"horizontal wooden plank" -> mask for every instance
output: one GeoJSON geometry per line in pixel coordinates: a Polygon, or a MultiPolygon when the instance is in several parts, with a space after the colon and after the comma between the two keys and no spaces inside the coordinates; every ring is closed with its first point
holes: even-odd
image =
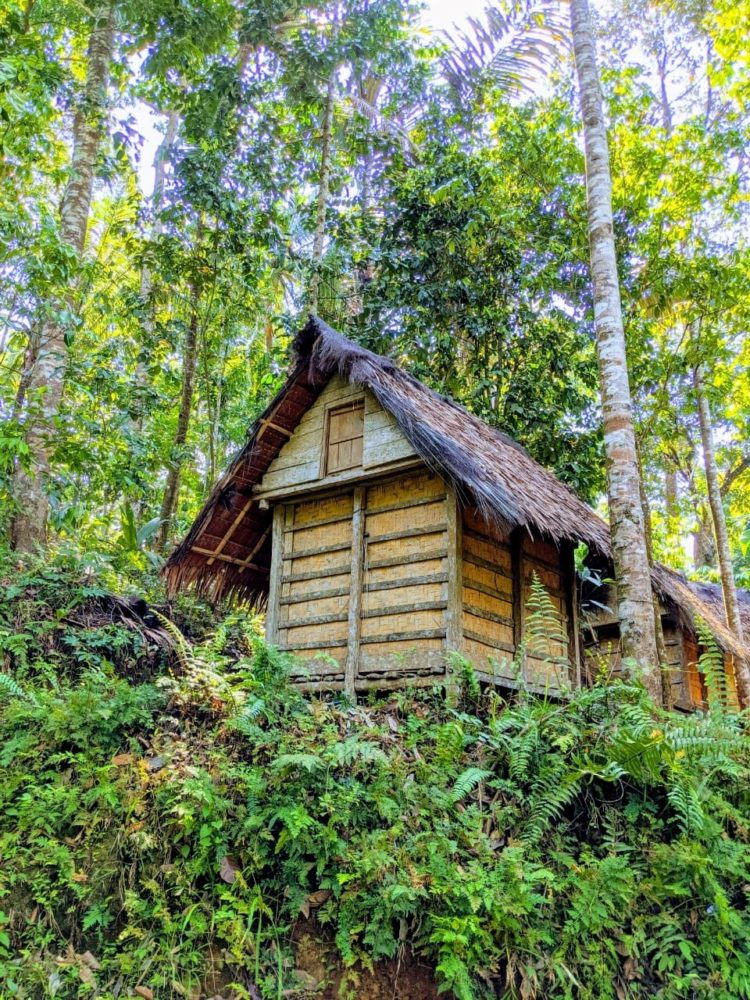
{"type": "Polygon", "coordinates": [[[509,590],[503,591],[472,578],[470,575],[464,574],[463,579],[463,586],[465,590],[471,590],[480,593],[503,603],[512,603],[512,592],[509,590]]]}
{"type": "Polygon", "coordinates": [[[196,546],[192,546],[190,551],[198,554],[208,556],[215,560],[224,562],[257,572],[268,573],[269,567],[250,562],[230,556],[222,552],[217,551],[196,546]]]}
{"type": "MultiPolygon", "coordinates": [[[[390,638],[395,641],[401,641],[434,638],[445,638],[445,628],[434,628],[428,629],[405,631],[391,633],[390,638]]],[[[361,637],[361,643],[366,644],[377,642],[383,642],[383,635],[361,637]]]]}
{"type": "Polygon", "coordinates": [[[385,568],[407,564],[415,564],[435,560],[443,559],[447,557],[447,549],[443,547],[418,552],[401,555],[397,555],[385,558],[374,560],[369,560],[367,564],[367,569],[378,569],[385,568]]]}
{"type": "MultiPolygon", "coordinates": [[[[349,595],[350,586],[342,587],[307,592],[282,597],[279,603],[282,605],[306,604],[319,599],[331,598],[335,598],[349,595]]],[[[282,584],[290,581],[282,579],[282,584]]]]}
{"type": "Polygon", "coordinates": [[[347,638],[327,640],[323,644],[319,638],[313,641],[299,642],[280,642],[277,648],[281,651],[288,652],[299,650],[309,650],[311,649],[320,650],[324,645],[326,650],[334,648],[347,646],[347,638]]]}
{"type": "Polygon", "coordinates": [[[352,510],[349,511],[312,521],[297,522],[296,517],[293,524],[285,530],[285,534],[288,535],[299,532],[331,525],[352,520],[352,510]]]}
{"type": "Polygon", "coordinates": [[[330,567],[322,567],[319,569],[290,573],[282,576],[281,580],[282,584],[323,579],[327,579],[334,576],[342,576],[350,573],[351,565],[348,563],[330,567]]]}
{"type": "Polygon", "coordinates": [[[437,503],[445,499],[445,490],[441,493],[436,493],[425,496],[417,496],[388,504],[366,509],[369,515],[390,513],[396,511],[437,503]]]}
{"type": "Polygon", "coordinates": [[[311,547],[290,552],[284,552],[284,561],[293,560],[329,553],[338,552],[351,549],[351,539],[348,540],[325,545],[311,547]]]}
{"type": "Polygon", "coordinates": [[[447,600],[442,600],[438,601],[410,602],[405,604],[367,610],[362,612],[362,618],[378,618],[407,613],[415,613],[423,611],[431,611],[444,610],[447,606],[447,600]]]}
{"type": "Polygon", "coordinates": [[[425,575],[387,579],[376,583],[370,582],[365,584],[364,592],[375,592],[385,590],[397,589],[402,587],[419,586],[431,584],[440,584],[448,581],[448,572],[439,572],[425,575]]]}
{"type": "Polygon", "coordinates": [[[430,535],[445,532],[447,528],[447,523],[444,521],[425,527],[407,528],[381,534],[367,535],[368,544],[375,544],[384,542],[404,539],[408,539],[425,535],[430,535]]]}
{"type": "Polygon", "coordinates": [[[464,628],[463,633],[465,637],[474,641],[481,643],[494,649],[503,651],[513,655],[515,652],[515,647],[512,643],[494,639],[484,635],[471,629],[464,628]]]}
{"type": "Polygon", "coordinates": [[[509,568],[500,564],[487,559],[470,552],[464,551],[463,556],[463,562],[490,570],[512,581],[512,574],[509,568]]]}
{"type": "Polygon", "coordinates": [[[279,624],[279,628],[284,629],[297,629],[303,627],[348,621],[348,612],[343,612],[339,611],[325,614],[303,617],[295,617],[283,620],[279,624]]]}
{"type": "Polygon", "coordinates": [[[504,625],[512,628],[514,623],[511,615],[500,614],[483,608],[479,608],[470,603],[463,601],[462,606],[464,612],[471,614],[488,621],[504,625]]]}

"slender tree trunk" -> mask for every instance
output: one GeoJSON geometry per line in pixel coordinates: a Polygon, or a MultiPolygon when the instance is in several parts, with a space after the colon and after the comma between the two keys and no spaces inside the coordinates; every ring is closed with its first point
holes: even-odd
{"type": "Polygon", "coordinates": [[[197,285],[193,285],[191,291],[190,314],[183,355],[181,398],[177,426],[168,468],[167,479],[160,514],[160,523],[156,543],[157,551],[164,551],[168,543],[178,502],[181,474],[185,459],[185,447],[188,435],[194,393],[198,351],[199,309],[200,292],[197,285]]]}
{"type": "Polygon", "coordinates": [[[571,0],[571,24],[582,114],[585,150],[589,240],[594,299],[594,316],[601,387],[605,446],[607,461],[609,509],[623,657],[635,660],[641,669],[644,681],[655,703],[661,702],[662,690],[658,667],[651,582],[640,494],[640,484],[614,240],[609,155],[594,41],[587,0],[571,0]]]}
{"type": "MultiPolygon", "coordinates": [[[[46,481],[50,471],[51,440],[63,393],[67,357],[66,328],[62,315],[70,304],[59,300],[46,303],[35,343],[31,342],[27,353],[28,369],[22,375],[19,405],[27,409],[25,440],[29,450],[29,467],[19,463],[14,474],[12,491],[16,509],[12,527],[13,544],[17,550],[26,551],[45,541],[49,506],[46,481]]],[[[115,9],[114,4],[106,0],[95,10],[87,55],[87,78],[81,103],[75,117],[70,177],[63,195],[60,212],[60,238],[80,256],[84,247],[93,189],[95,167],[104,129],[110,68],[113,53],[115,9]]]]}
{"type": "MultiPolygon", "coordinates": [[[[668,660],[663,628],[661,607],[659,598],[652,586],[652,601],[656,647],[661,679],[661,704],[670,710],[673,706],[672,689],[672,680],[668,665],[668,660]]],[[[636,438],[638,459],[640,488],[640,498],[643,515],[645,540],[649,567],[653,567],[653,536],[651,512],[651,507],[644,483],[640,444],[636,438]]]]}
{"type": "MultiPolygon", "coordinates": [[[[166,165],[175,142],[179,123],[179,114],[174,110],[169,112],[164,136],[156,152],[154,159],[154,183],[151,201],[154,214],[154,219],[151,234],[152,241],[158,239],[163,230],[163,226],[160,211],[163,200],[166,178],[166,165]]],[[[148,266],[144,265],[141,273],[140,296],[144,301],[148,298],[152,285],[152,275],[148,266]]]]}
{"type": "MultiPolygon", "coordinates": [[[[726,620],[741,646],[744,641],[742,620],[740,614],[731,558],[725,515],[718,478],[710,410],[703,381],[700,361],[694,369],[694,385],[698,409],[708,494],[715,534],[726,620]]],[[[743,706],[750,706],[750,664],[743,658],[735,658],[735,673],[739,698],[743,706]]]]}
{"type": "Polygon", "coordinates": [[[320,271],[324,245],[330,180],[332,132],[335,86],[335,70],[331,71],[328,82],[323,112],[320,165],[315,228],[313,246],[313,269],[310,281],[308,297],[309,311],[316,314],[319,307],[320,285],[321,276],[320,271]]]}

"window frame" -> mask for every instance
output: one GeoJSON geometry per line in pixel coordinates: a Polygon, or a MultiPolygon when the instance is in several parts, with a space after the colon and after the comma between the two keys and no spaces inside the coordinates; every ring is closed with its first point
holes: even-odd
{"type": "MultiPolygon", "coordinates": [[[[320,479],[364,468],[364,439],[365,405],[364,395],[342,403],[333,402],[326,408],[321,456],[320,479]],[[330,440],[331,424],[332,417],[339,413],[358,411],[362,411],[362,458],[358,464],[331,471],[329,467],[330,440]]],[[[355,437],[347,439],[353,441],[359,439],[355,437]]]]}

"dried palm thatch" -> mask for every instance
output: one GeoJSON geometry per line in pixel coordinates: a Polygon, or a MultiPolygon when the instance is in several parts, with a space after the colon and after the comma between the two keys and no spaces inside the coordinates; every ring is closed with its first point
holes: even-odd
{"type": "Polygon", "coordinates": [[[164,572],[171,592],[192,584],[212,600],[234,595],[263,605],[267,592],[271,547],[271,512],[260,508],[253,491],[302,418],[334,373],[369,390],[392,416],[419,456],[433,470],[454,486],[463,502],[477,508],[486,519],[506,532],[522,526],[533,536],[545,537],[556,543],[583,541],[605,558],[609,553],[609,532],[606,524],[568,488],[529,456],[519,444],[413,378],[390,361],[355,344],[313,316],[294,341],[295,360],[285,385],[248,432],[248,441],[224,473],[188,533],[169,558],[164,572]]]}
{"type": "Polygon", "coordinates": [[[721,586],[714,584],[688,581],[681,574],[658,563],[652,570],[652,581],[657,594],[673,607],[678,616],[682,629],[696,635],[696,619],[701,617],[723,651],[744,659],[750,656],[746,638],[750,636],[750,591],[737,591],[745,641],[741,644],[726,622],[721,586]]]}

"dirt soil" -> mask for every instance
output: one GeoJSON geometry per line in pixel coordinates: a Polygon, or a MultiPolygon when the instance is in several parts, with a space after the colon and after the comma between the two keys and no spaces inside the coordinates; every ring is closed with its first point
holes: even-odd
{"type": "Polygon", "coordinates": [[[439,994],[432,969],[407,950],[401,958],[378,963],[372,973],[364,969],[342,970],[337,960],[335,948],[329,943],[321,941],[310,928],[299,928],[295,935],[298,973],[309,988],[301,996],[323,1000],[407,1000],[447,1000],[448,994],[439,994]]]}

